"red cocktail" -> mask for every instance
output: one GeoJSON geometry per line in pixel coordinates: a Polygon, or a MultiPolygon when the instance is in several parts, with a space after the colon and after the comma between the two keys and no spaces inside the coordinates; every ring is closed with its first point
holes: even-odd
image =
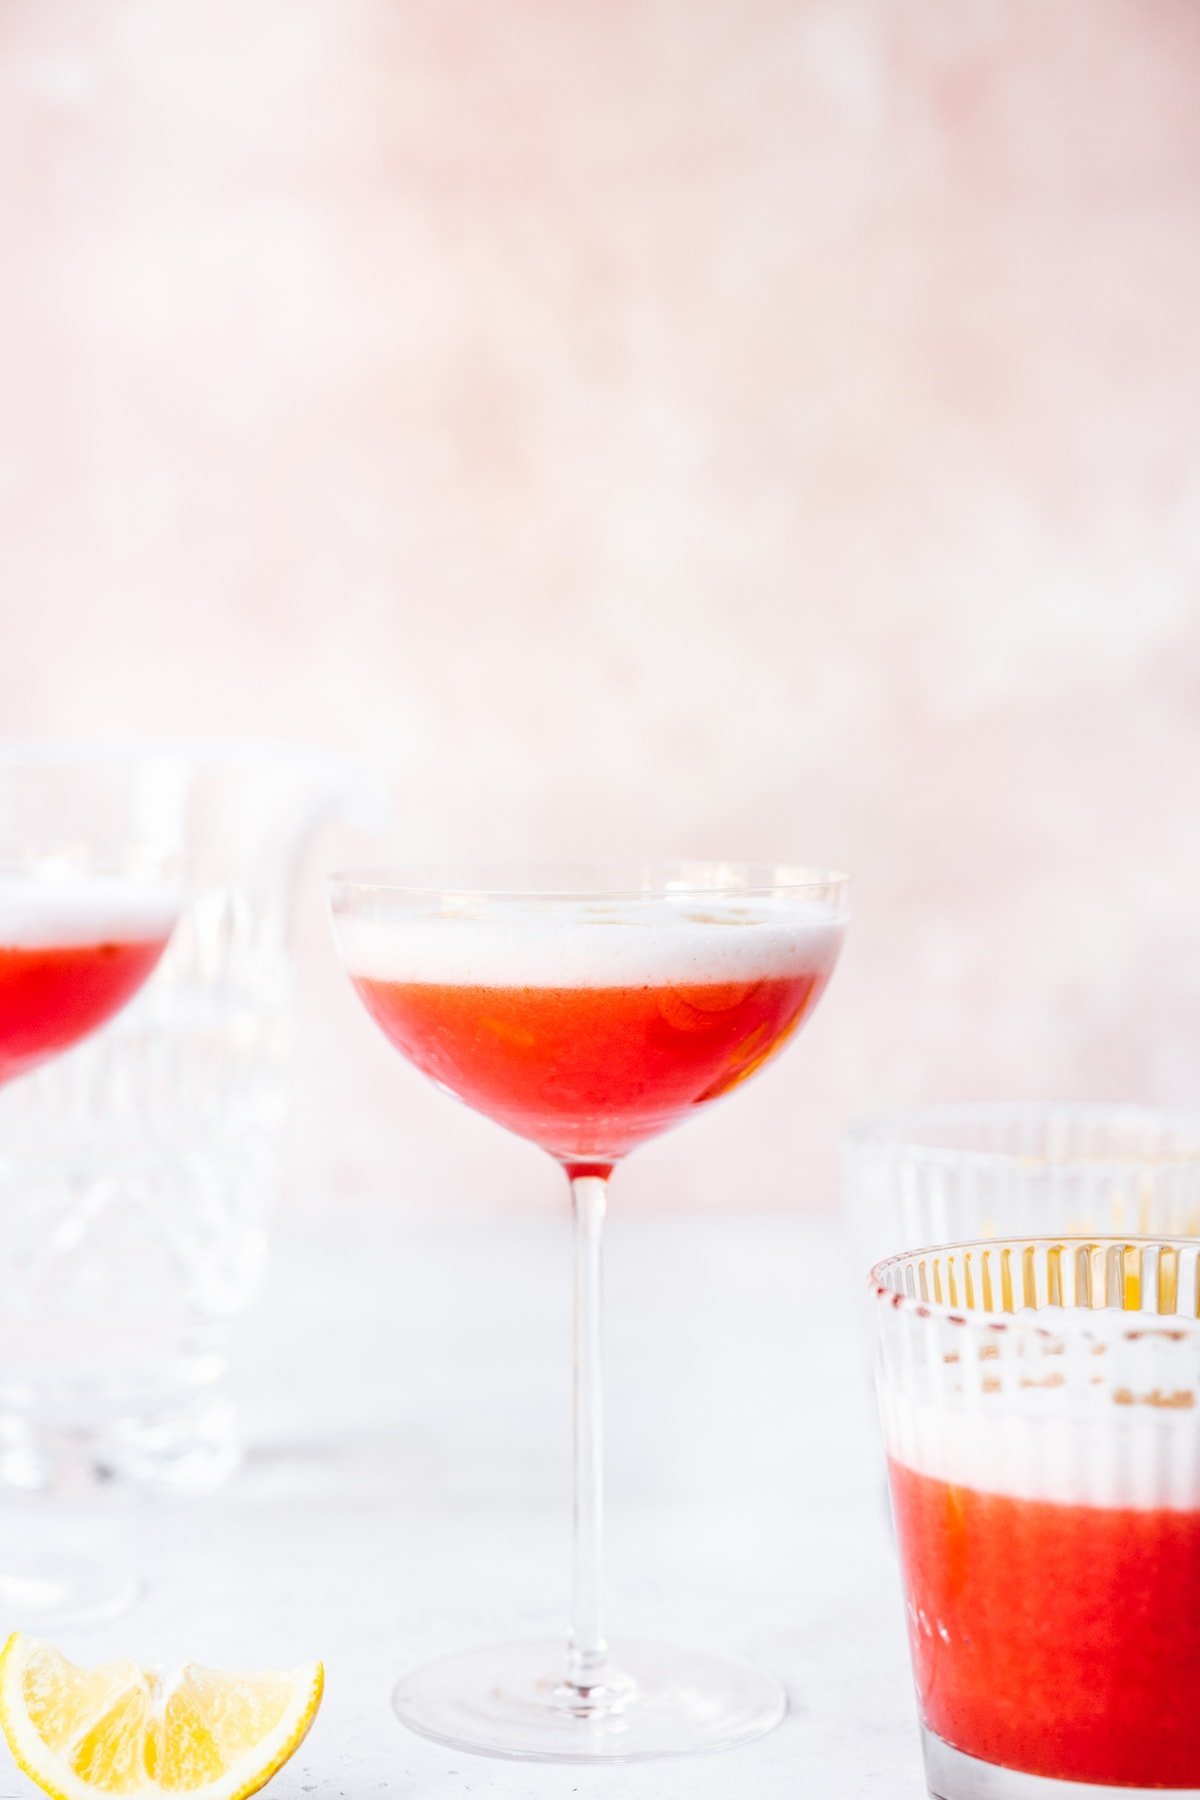
{"type": "Polygon", "coordinates": [[[1200,1325],[1200,1244],[1127,1245],[1048,1241],[915,1254],[889,1260],[880,1292],[880,1389],[889,1448],[889,1476],[930,1791],[954,1800],[985,1792],[1031,1799],[1077,1783],[1080,1800],[1096,1791],[1200,1793],[1200,1325]],[[1012,1773],[1009,1779],[980,1775],[979,1764],[1012,1773]]]}
{"type": "Polygon", "coordinates": [[[0,1083],[29,1070],[47,1058],[69,1048],[104,1023],[134,995],[159,962],[167,940],[164,936],[124,938],[103,935],[93,942],[35,947],[0,945],[0,1083]]]}
{"type": "Polygon", "coordinates": [[[813,948],[809,967],[791,956],[786,971],[747,980],[601,986],[456,985],[416,981],[390,981],[356,973],[353,981],[374,1019],[415,1065],[469,1104],[563,1160],[573,1170],[598,1172],[642,1142],[678,1123],[689,1110],[728,1093],[781,1049],[816,1003],[832,969],[832,947],[813,948]]]}
{"type": "Polygon", "coordinates": [[[946,1741],[987,1762],[1066,1781],[1200,1790],[1200,1510],[1072,1505],[973,1490],[929,1478],[893,1461],[890,1466],[893,1507],[908,1605],[911,1647],[919,1702],[927,1725],[946,1741]]]}
{"type": "MultiPolygon", "coordinates": [[[[139,991],[160,960],[180,910],[182,895],[159,875],[136,878],[91,867],[68,867],[58,850],[47,852],[44,866],[25,848],[11,817],[5,815],[14,854],[30,860],[0,872],[0,1087],[6,1086],[95,1033],[139,991]]],[[[23,1555],[17,1569],[0,1569],[0,1600],[8,1617],[43,1627],[54,1621],[110,1613],[131,1602],[138,1584],[108,1558],[94,1562],[71,1549],[43,1557],[23,1555]]],[[[50,1237],[44,1261],[52,1266],[58,1241],[70,1238],[79,1263],[78,1236],[101,1232],[108,1199],[102,1183],[89,1187],[86,1207],[62,1205],[63,1184],[49,1188],[44,1230],[50,1237]]],[[[42,1280],[42,1245],[29,1233],[46,1203],[38,1193],[35,1176],[34,1199],[21,1243],[28,1248],[18,1265],[17,1282],[42,1280]]],[[[31,832],[42,822],[55,838],[86,839],[87,818],[69,834],[49,783],[43,804],[32,807],[31,832]]],[[[18,1300],[16,1314],[39,1311],[35,1292],[18,1300]]],[[[5,797],[19,814],[19,783],[5,785],[5,797]]]]}
{"type": "Polygon", "coordinates": [[[776,1681],[725,1659],[642,1644],[610,1660],[603,1628],[601,1588],[600,1245],[608,1176],[623,1155],[740,1085],[783,1047],[810,1014],[833,972],[847,918],[845,879],[800,871],[676,865],[630,884],[557,881],[531,886],[427,885],[388,875],[338,878],[332,883],[335,931],[348,972],[370,1014],[413,1065],[465,1102],[555,1156],[571,1177],[576,1227],[576,1521],[573,1608],[566,1671],[555,1679],[556,1648],[536,1643],[456,1657],[407,1677],[395,1691],[396,1711],[414,1729],[459,1748],[547,1760],[609,1760],[719,1748],[754,1738],[779,1721],[786,1701],[776,1681]]]}
{"type": "Polygon", "coordinates": [[[177,914],[179,901],[131,881],[82,874],[76,877],[7,876],[0,880],[0,1084],[70,1048],[106,1022],[130,1000],[154,970],[164,950],[177,914]]]}

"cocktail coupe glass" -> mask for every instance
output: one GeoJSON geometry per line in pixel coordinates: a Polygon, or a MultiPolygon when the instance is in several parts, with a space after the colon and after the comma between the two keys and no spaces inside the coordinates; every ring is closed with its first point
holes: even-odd
{"type": "Polygon", "coordinates": [[[1039,1237],[993,1239],[893,1255],[870,1276],[878,1388],[929,1793],[941,1800],[1143,1800],[1164,1793],[1200,1800],[1200,1239],[1039,1237]]]}
{"type": "MultiPolygon", "coordinates": [[[[106,1024],[148,981],[164,952],[182,906],[182,888],[170,871],[137,863],[105,862],[72,856],[0,867],[0,1089],[69,1050],[106,1024]]],[[[44,1624],[60,1618],[103,1615],[122,1609],[137,1593],[137,1581],[111,1564],[60,1556],[44,1560],[24,1559],[20,1569],[0,1570],[0,1607],[9,1622],[44,1624]]]]}
{"type": "Polygon", "coordinates": [[[454,1747],[493,1755],[553,1761],[625,1760],[719,1749],[750,1740],[779,1723],[787,1703],[778,1681],[736,1660],[648,1643],[606,1644],[602,1588],[601,1248],[609,1176],[625,1154],[740,1085],[786,1044],[813,1010],[834,968],[848,915],[848,882],[838,874],[786,867],[679,863],[625,872],[592,869],[385,871],[342,874],[330,880],[335,936],[354,987],[385,1035],[423,1072],[458,1098],[554,1155],[570,1180],[574,1221],[575,1509],[572,1607],[566,1654],[551,1641],[453,1655],[403,1678],[394,1692],[395,1711],[411,1729],[454,1747]]]}
{"type": "Polygon", "coordinates": [[[349,759],[302,745],[220,739],[0,745],[0,861],[77,867],[135,851],[142,863],[187,870],[187,903],[154,978],[109,1029],[0,1092],[0,1482],[29,1490],[135,1487],[147,1493],[207,1491],[224,1479],[239,1460],[242,1442],[226,1378],[232,1341],[261,1288],[281,1191],[295,1005],[293,922],[310,878],[313,840],[335,818],[372,831],[386,826],[386,794],[376,775],[349,759]]]}

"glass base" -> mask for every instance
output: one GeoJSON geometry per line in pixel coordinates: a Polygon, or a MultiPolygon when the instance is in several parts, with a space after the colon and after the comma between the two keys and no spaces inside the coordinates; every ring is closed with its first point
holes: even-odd
{"type": "Polygon", "coordinates": [[[1200,1800],[1200,1788],[1170,1789],[1098,1784],[1085,1781],[1062,1780],[1015,1771],[968,1756],[955,1749],[924,1727],[922,1737],[927,1787],[932,1800],[1163,1800],[1166,1794],[1177,1800],[1200,1800]]]}
{"type": "Polygon", "coordinates": [[[62,1625],[109,1619],[127,1611],[141,1595],[141,1580],[131,1572],[104,1562],[91,1562],[84,1558],[56,1557],[28,1560],[17,1568],[0,1570],[0,1614],[5,1630],[20,1629],[38,1633],[62,1625]]]}
{"type": "Polygon", "coordinates": [[[548,1639],[455,1654],[405,1676],[394,1689],[393,1704],[399,1719],[412,1730],[452,1748],[497,1757],[554,1762],[619,1762],[721,1750],[754,1740],[779,1724],[788,1708],[785,1692],[776,1679],[739,1660],[637,1641],[620,1645],[603,1689],[592,1689],[586,1702],[564,1684],[564,1644],[548,1639]]]}

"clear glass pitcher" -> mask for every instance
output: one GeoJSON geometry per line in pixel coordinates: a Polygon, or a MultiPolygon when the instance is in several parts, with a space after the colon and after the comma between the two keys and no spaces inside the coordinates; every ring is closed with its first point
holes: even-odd
{"type": "Polygon", "coordinates": [[[238,1457],[234,1420],[222,1387],[231,1329],[258,1289],[265,1265],[269,1217],[280,1186],[293,982],[289,918],[304,853],[322,822],[372,799],[353,764],[321,753],[259,745],[189,744],[114,750],[0,747],[0,865],[65,862],[91,853],[117,829],[148,859],[178,862],[189,900],[159,968],[136,1000],[93,1039],[0,1091],[0,1473],[20,1486],[43,1487],[80,1470],[180,1488],[209,1486],[226,1474],[238,1457]]]}

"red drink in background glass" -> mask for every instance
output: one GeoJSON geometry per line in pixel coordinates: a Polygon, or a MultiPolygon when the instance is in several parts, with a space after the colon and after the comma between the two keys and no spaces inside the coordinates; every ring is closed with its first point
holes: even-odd
{"type": "Polygon", "coordinates": [[[93,878],[44,880],[8,878],[0,883],[0,1084],[69,1049],[106,1022],[134,996],[154,970],[168,942],[178,906],[146,896],[133,885],[93,878]]]}
{"type": "Polygon", "coordinates": [[[108,1020],[136,993],[155,967],[165,947],[166,937],[154,939],[26,948],[0,946],[0,1083],[20,1074],[71,1046],[108,1020]]]}
{"type": "Polygon", "coordinates": [[[922,1475],[892,1459],[889,1470],[918,1698],[927,1725],[950,1745],[986,1762],[1055,1779],[1150,1788],[1200,1789],[1200,1511],[1068,1504],[980,1491],[922,1475]]]}

